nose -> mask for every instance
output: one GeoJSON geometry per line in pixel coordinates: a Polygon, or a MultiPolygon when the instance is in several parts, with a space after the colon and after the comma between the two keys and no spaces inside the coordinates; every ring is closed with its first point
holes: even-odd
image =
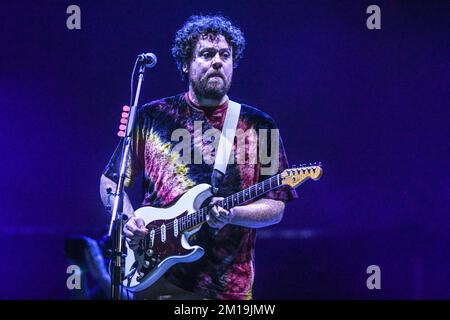
{"type": "Polygon", "coordinates": [[[217,70],[218,68],[219,70],[222,66],[222,61],[220,56],[217,52],[212,61],[212,67],[217,70]]]}

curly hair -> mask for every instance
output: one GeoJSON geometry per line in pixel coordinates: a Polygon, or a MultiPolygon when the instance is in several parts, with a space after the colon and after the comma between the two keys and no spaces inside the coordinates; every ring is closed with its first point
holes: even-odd
{"type": "Polygon", "coordinates": [[[188,19],[180,30],[176,34],[172,50],[172,55],[174,58],[178,68],[184,79],[184,75],[182,70],[183,64],[189,64],[193,56],[194,49],[200,36],[206,34],[223,35],[227,41],[232,46],[233,64],[235,69],[243,56],[243,52],[246,44],[244,36],[241,30],[232,24],[230,20],[221,15],[193,15],[188,19]]]}

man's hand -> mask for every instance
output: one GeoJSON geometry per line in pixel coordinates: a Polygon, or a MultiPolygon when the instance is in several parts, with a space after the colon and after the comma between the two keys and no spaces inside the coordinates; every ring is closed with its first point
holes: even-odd
{"type": "Polygon", "coordinates": [[[211,200],[210,205],[211,209],[208,211],[207,222],[211,227],[216,228],[220,230],[222,228],[227,224],[231,223],[232,219],[233,219],[234,215],[233,209],[229,210],[227,210],[217,205],[218,202],[224,199],[224,198],[219,197],[215,197],[211,200]]]}
{"type": "Polygon", "coordinates": [[[149,233],[148,229],[145,228],[145,223],[143,219],[135,217],[131,217],[123,227],[123,231],[126,237],[126,240],[132,250],[133,250],[137,249],[141,240],[149,233]]]}

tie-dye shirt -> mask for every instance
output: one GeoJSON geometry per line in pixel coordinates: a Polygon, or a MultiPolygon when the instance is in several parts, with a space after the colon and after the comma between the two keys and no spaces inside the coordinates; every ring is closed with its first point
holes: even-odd
{"type": "MultiPolygon", "coordinates": [[[[215,108],[204,108],[194,105],[190,100],[187,93],[155,101],[140,107],[137,113],[130,158],[125,185],[130,186],[139,174],[143,174],[144,196],[142,206],[165,207],[171,204],[184,193],[195,185],[202,183],[211,184],[211,176],[214,164],[215,152],[212,152],[215,139],[207,134],[217,129],[221,131],[228,106],[227,102],[215,108]],[[186,147],[180,147],[183,133],[191,138],[186,147]]],[[[211,299],[251,299],[254,276],[254,252],[256,236],[256,229],[229,224],[222,228],[218,233],[205,222],[197,233],[190,239],[190,243],[202,246],[205,250],[204,256],[196,262],[179,264],[172,267],[166,274],[167,279],[183,289],[200,294],[211,299]]],[[[271,129],[277,129],[274,122],[266,113],[242,103],[236,134],[245,132],[245,147],[237,147],[237,137],[234,143],[232,154],[234,161],[228,164],[226,174],[217,195],[225,197],[266,179],[270,176],[266,175],[271,164],[278,164],[271,175],[279,173],[285,169],[288,165],[281,138],[277,137],[279,148],[278,157],[266,165],[262,165],[258,154],[260,146],[258,144],[261,132],[266,132],[269,153],[271,149],[271,129]]],[[[270,192],[262,197],[286,202],[297,198],[296,190],[283,186],[270,192]]],[[[120,143],[103,173],[116,182],[121,145],[120,143]]]]}

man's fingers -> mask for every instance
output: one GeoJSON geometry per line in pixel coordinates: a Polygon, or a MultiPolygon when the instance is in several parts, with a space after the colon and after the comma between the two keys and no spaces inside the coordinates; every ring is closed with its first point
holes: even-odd
{"type": "Polygon", "coordinates": [[[124,233],[127,238],[131,238],[135,235],[127,229],[124,229],[124,233]]]}
{"type": "Polygon", "coordinates": [[[218,208],[217,206],[213,206],[210,211],[210,215],[211,213],[213,217],[218,218],[220,214],[219,213],[218,208]]]}
{"type": "Polygon", "coordinates": [[[133,232],[136,230],[140,230],[145,232],[149,232],[148,231],[145,227],[145,223],[143,219],[141,218],[133,218],[125,225],[128,226],[129,230],[133,232]]]}
{"type": "Polygon", "coordinates": [[[145,223],[142,219],[138,218],[139,219],[131,218],[126,224],[123,229],[125,235],[130,238],[132,239],[137,238],[137,239],[141,239],[147,235],[148,231],[145,227],[145,223]],[[138,224],[142,226],[143,227],[139,227],[138,224]]]}
{"type": "Polygon", "coordinates": [[[210,214],[208,219],[207,220],[208,225],[213,228],[221,229],[222,228],[229,222],[229,218],[226,217],[219,214],[219,217],[216,217],[212,211],[211,209],[211,214],[210,214]]]}
{"type": "Polygon", "coordinates": [[[145,227],[145,223],[143,219],[141,218],[137,218],[136,220],[135,218],[136,226],[141,229],[145,227]]]}
{"type": "Polygon", "coordinates": [[[225,224],[229,222],[228,218],[226,216],[220,215],[217,219],[220,223],[225,224]]]}
{"type": "Polygon", "coordinates": [[[228,222],[228,218],[230,214],[231,213],[227,210],[220,207],[218,207],[217,210],[216,218],[220,221],[224,222],[228,222]]]}
{"type": "Polygon", "coordinates": [[[139,230],[135,224],[133,223],[127,223],[124,227],[124,232],[127,231],[131,232],[134,236],[134,233],[137,231],[135,230],[139,230]]]}
{"type": "Polygon", "coordinates": [[[210,205],[214,205],[223,200],[225,198],[221,197],[213,197],[210,202],[210,205]]]}
{"type": "Polygon", "coordinates": [[[143,219],[141,218],[132,218],[130,221],[130,227],[132,227],[134,228],[130,230],[132,231],[139,230],[144,232],[145,233],[149,232],[148,231],[145,227],[145,223],[143,219]]]}
{"type": "Polygon", "coordinates": [[[230,215],[230,211],[223,208],[220,208],[219,212],[222,217],[228,217],[230,215]]]}
{"type": "Polygon", "coordinates": [[[215,197],[210,200],[208,215],[207,220],[208,225],[214,228],[220,229],[224,227],[230,220],[230,212],[219,206],[219,202],[220,202],[225,198],[219,197],[215,197]]]}
{"type": "Polygon", "coordinates": [[[218,221],[213,212],[211,211],[213,210],[210,210],[209,215],[207,217],[207,221],[208,225],[214,228],[218,227],[217,226],[218,221]]]}
{"type": "Polygon", "coordinates": [[[146,236],[148,233],[149,232],[142,229],[139,229],[135,228],[132,232],[134,236],[142,238],[146,236]]]}

